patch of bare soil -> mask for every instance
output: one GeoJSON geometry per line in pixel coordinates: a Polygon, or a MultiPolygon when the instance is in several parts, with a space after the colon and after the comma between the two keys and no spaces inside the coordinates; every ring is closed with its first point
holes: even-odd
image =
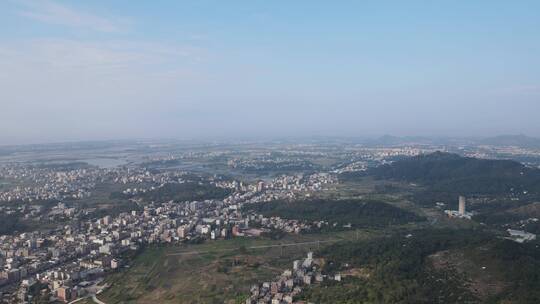
{"type": "Polygon", "coordinates": [[[438,252],[428,257],[433,266],[437,270],[455,272],[459,275],[464,277],[466,281],[464,284],[474,295],[481,299],[485,299],[491,296],[501,293],[508,285],[508,283],[501,280],[495,268],[493,262],[486,260],[485,263],[477,263],[467,257],[463,251],[449,251],[447,250],[438,252]]]}
{"type": "Polygon", "coordinates": [[[536,202],[527,205],[511,209],[508,212],[512,213],[529,217],[540,217],[540,202],[536,202]]]}

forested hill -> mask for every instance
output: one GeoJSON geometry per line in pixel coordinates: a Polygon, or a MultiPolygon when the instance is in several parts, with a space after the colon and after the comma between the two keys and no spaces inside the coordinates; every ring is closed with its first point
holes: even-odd
{"type": "Polygon", "coordinates": [[[276,216],[288,219],[294,219],[311,222],[323,220],[341,225],[350,224],[356,228],[360,227],[364,228],[381,227],[405,224],[411,222],[423,221],[425,219],[408,210],[402,209],[381,201],[351,199],[353,200],[339,200],[311,199],[309,200],[298,200],[291,202],[279,200],[268,202],[255,203],[246,205],[245,209],[270,217],[276,216]]]}
{"type": "Polygon", "coordinates": [[[540,169],[526,167],[518,162],[507,160],[489,160],[464,157],[454,154],[439,152],[422,155],[397,161],[391,164],[379,166],[370,170],[368,174],[380,179],[391,179],[419,183],[430,186],[431,190],[449,192],[459,191],[464,194],[484,194],[523,193],[523,191],[534,193],[540,193],[540,169]]]}

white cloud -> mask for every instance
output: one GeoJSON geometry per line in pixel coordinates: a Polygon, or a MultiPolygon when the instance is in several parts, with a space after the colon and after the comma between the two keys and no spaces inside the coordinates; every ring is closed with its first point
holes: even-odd
{"type": "Polygon", "coordinates": [[[191,107],[189,96],[191,90],[205,80],[205,76],[198,72],[197,67],[201,64],[197,60],[205,51],[188,47],[142,42],[126,42],[80,41],[60,39],[39,39],[21,42],[0,43],[0,108],[5,119],[0,120],[0,129],[5,130],[17,126],[19,134],[29,134],[37,130],[49,133],[61,133],[63,128],[78,130],[90,134],[91,132],[127,134],[133,129],[141,128],[146,116],[153,112],[165,113],[172,107],[191,107]]]}
{"type": "Polygon", "coordinates": [[[192,57],[197,58],[199,50],[191,47],[169,46],[158,44],[123,41],[108,42],[94,41],[82,41],[62,39],[37,39],[3,47],[4,51],[13,54],[20,54],[20,58],[43,66],[49,69],[76,69],[80,71],[87,70],[105,70],[110,72],[116,70],[158,65],[166,63],[174,63],[189,62],[192,57]]]}
{"type": "Polygon", "coordinates": [[[127,22],[123,18],[123,22],[114,21],[110,18],[107,18],[76,10],[60,4],[46,0],[42,1],[28,1],[27,0],[15,2],[22,6],[18,12],[21,16],[46,23],[71,27],[88,29],[103,32],[119,32],[124,30],[127,22]]]}

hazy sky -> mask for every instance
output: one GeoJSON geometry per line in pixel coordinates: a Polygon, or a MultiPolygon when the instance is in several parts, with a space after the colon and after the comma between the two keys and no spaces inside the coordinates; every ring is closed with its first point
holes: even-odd
{"type": "Polygon", "coordinates": [[[540,137],[540,1],[316,1],[312,0],[178,1],[26,1],[0,0],[0,144],[75,140],[129,138],[258,136],[343,135],[347,136],[396,135],[488,135],[517,132],[540,137]]]}

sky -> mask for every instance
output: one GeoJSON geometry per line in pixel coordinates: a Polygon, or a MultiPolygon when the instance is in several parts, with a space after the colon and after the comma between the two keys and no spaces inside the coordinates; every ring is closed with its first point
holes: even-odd
{"type": "Polygon", "coordinates": [[[207,138],[327,136],[363,137],[390,134],[400,136],[489,136],[501,134],[524,134],[540,137],[540,1],[468,1],[319,1],[315,0],[175,1],[117,1],[0,0],[0,144],[14,144],[84,140],[150,138],[202,139],[207,138]]]}

